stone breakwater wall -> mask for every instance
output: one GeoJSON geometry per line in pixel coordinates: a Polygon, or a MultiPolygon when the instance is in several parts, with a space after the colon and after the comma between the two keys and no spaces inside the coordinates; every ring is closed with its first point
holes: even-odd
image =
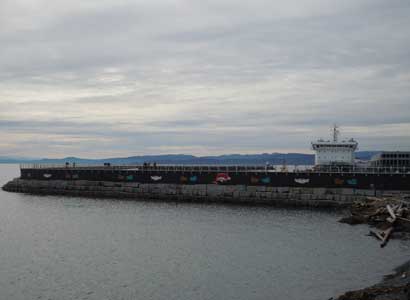
{"type": "MultiPolygon", "coordinates": [[[[79,180],[29,180],[16,178],[2,187],[4,191],[16,192],[45,195],[60,195],[102,198],[114,198],[144,200],[155,200],[185,202],[211,202],[274,205],[320,207],[344,207],[357,200],[362,200],[368,196],[385,196],[382,191],[345,188],[312,188],[233,185],[201,184],[190,185],[150,183],[146,184],[130,182],[91,181],[79,180]]],[[[392,196],[393,191],[388,191],[388,195],[392,196]]]]}

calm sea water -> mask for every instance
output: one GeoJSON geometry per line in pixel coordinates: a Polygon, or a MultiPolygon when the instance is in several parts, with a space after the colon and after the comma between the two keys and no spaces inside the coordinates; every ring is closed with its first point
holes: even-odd
{"type": "MultiPolygon", "coordinates": [[[[376,241],[364,235],[369,231],[366,226],[353,227],[336,222],[342,214],[322,211],[277,209],[273,208],[161,203],[27,195],[0,192],[0,299],[245,299],[301,299],[310,300],[327,299],[350,289],[357,289],[382,280],[381,275],[388,273],[396,266],[409,259],[410,242],[392,240],[385,249],[381,249],[376,241]]],[[[18,167],[14,165],[0,165],[0,185],[18,174],[18,167]]]]}

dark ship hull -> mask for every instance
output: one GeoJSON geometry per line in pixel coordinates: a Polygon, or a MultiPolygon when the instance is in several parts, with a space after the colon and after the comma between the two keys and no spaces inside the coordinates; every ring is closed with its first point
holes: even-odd
{"type": "Polygon", "coordinates": [[[163,166],[147,168],[140,166],[124,166],[94,167],[37,167],[21,168],[21,179],[42,180],[65,180],[110,181],[119,183],[123,182],[152,183],[191,185],[200,184],[238,185],[255,186],[294,187],[371,189],[380,190],[410,190],[410,172],[404,171],[358,169],[354,170],[310,170],[289,172],[285,171],[278,171],[255,167],[251,168],[234,166],[211,166],[207,167],[181,166],[163,166]]]}

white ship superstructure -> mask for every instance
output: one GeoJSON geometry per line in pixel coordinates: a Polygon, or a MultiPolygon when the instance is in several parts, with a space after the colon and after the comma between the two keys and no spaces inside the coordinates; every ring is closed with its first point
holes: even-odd
{"type": "Polygon", "coordinates": [[[358,146],[358,142],[353,139],[339,141],[339,131],[337,126],[335,125],[333,129],[333,140],[326,140],[320,139],[316,142],[312,142],[312,147],[315,152],[315,165],[353,165],[355,157],[354,153],[358,146]]]}

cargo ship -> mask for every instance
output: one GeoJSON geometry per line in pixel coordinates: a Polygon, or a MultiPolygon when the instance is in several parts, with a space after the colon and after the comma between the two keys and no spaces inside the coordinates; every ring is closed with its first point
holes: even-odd
{"type": "Polygon", "coordinates": [[[236,185],[282,187],[346,188],[378,190],[403,190],[410,191],[410,152],[381,152],[368,163],[364,165],[355,163],[355,152],[358,147],[358,143],[355,139],[339,140],[340,133],[338,127],[334,125],[332,139],[328,140],[319,139],[311,144],[312,149],[315,153],[315,165],[304,169],[263,165],[250,166],[246,165],[208,165],[159,165],[155,164],[129,165],[112,165],[108,163],[101,166],[95,165],[77,165],[73,164],[57,165],[21,164],[20,168],[21,172],[21,179],[30,180],[53,180],[76,181],[82,180],[93,181],[106,181],[119,183],[123,182],[147,184],[165,184],[196,185],[200,184],[213,185],[236,185]]]}

